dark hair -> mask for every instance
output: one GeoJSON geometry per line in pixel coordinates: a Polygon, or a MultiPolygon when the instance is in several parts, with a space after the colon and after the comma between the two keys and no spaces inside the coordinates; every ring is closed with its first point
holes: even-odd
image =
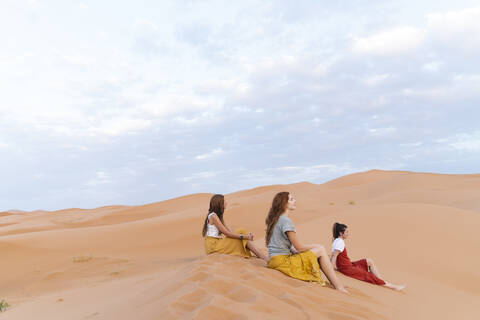
{"type": "Polygon", "coordinates": [[[224,224],[223,215],[225,207],[224,202],[224,196],[220,194],[216,194],[211,198],[208,212],[206,217],[204,223],[202,231],[202,236],[205,237],[207,231],[208,219],[208,215],[213,212],[219,217],[220,221],[224,224]]]}
{"type": "Polygon", "coordinates": [[[267,226],[266,231],[266,238],[265,238],[267,246],[272,235],[273,229],[278,220],[280,216],[286,209],[289,197],[289,192],[281,192],[276,194],[274,198],[270,209],[265,222],[267,226]]]}
{"type": "Polygon", "coordinates": [[[335,222],[333,226],[333,239],[340,237],[341,233],[345,232],[346,228],[347,230],[347,225],[335,222]]]}

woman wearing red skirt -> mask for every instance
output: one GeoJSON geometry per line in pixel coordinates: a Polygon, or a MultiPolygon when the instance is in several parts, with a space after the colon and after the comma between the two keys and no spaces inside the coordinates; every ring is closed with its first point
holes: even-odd
{"type": "Polygon", "coordinates": [[[333,234],[334,240],[332,244],[332,252],[331,261],[334,268],[347,276],[360,280],[387,287],[398,291],[404,289],[406,285],[396,285],[383,281],[377,268],[371,259],[368,258],[352,262],[350,260],[347,254],[344,240],[348,238],[349,234],[349,230],[345,224],[335,223],[333,226],[333,234]]]}

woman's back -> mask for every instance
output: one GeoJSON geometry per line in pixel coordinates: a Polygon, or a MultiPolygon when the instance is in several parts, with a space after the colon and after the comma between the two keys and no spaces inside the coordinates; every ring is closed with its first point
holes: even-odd
{"type": "Polygon", "coordinates": [[[208,216],[207,228],[206,237],[208,237],[221,238],[220,233],[218,229],[214,224],[210,224],[210,219],[213,214],[215,214],[215,212],[211,212],[208,216]]]}
{"type": "Polygon", "coordinates": [[[352,266],[352,262],[350,260],[348,256],[346,247],[345,246],[345,241],[341,238],[339,237],[334,240],[332,244],[332,256],[336,250],[340,252],[337,256],[336,261],[336,265],[339,270],[350,267],[352,266]]]}
{"type": "Polygon", "coordinates": [[[282,214],[273,228],[272,234],[268,244],[268,253],[270,257],[277,255],[290,255],[291,242],[286,234],[287,231],[296,231],[293,223],[288,216],[282,214]]]}

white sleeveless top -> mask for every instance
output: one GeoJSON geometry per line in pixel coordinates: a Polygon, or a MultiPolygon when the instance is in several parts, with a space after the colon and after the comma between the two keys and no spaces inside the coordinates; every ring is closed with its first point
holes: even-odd
{"type": "Polygon", "coordinates": [[[220,233],[218,229],[214,224],[210,224],[209,221],[210,218],[213,213],[214,215],[214,212],[213,212],[208,215],[207,225],[207,229],[206,236],[208,237],[221,238],[220,233]]]}

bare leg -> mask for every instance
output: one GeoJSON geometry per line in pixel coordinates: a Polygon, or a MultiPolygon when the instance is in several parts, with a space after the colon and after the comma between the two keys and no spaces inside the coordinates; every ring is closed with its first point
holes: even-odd
{"type": "MultiPolygon", "coordinates": [[[[367,259],[367,264],[370,271],[376,277],[382,279],[382,277],[375,264],[372,259],[368,258],[367,259]]],[[[388,282],[385,281],[384,287],[387,288],[399,291],[405,289],[406,285],[402,284],[395,284],[388,282]]]]}
{"type": "Polygon", "coordinates": [[[247,246],[257,257],[266,261],[268,261],[268,257],[259,249],[250,241],[247,241],[247,246]]]}
{"type": "Polygon", "coordinates": [[[320,267],[334,287],[341,292],[348,293],[348,292],[338,278],[335,272],[327,254],[324,247],[321,244],[310,250],[317,256],[319,263],[320,267]]]}
{"type": "Polygon", "coordinates": [[[368,258],[366,259],[370,272],[378,278],[382,279],[382,277],[378,269],[374,263],[372,259],[368,258]]]}
{"type": "MultiPolygon", "coordinates": [[[[378,269],[371,258],[367,258],[367,264],[371,273],[375,275],[378,278],[382,279],[382,278],[378,269]]],[[[383,286],[391,289],[399,291],[404,289],[407,286],[405,285],[397,285],[387,282],[383,286]]]]}

